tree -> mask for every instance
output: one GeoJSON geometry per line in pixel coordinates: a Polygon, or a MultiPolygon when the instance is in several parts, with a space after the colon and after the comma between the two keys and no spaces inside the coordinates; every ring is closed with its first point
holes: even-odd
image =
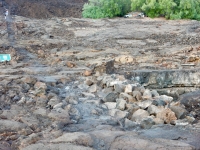
{"type": "Polygon", "coordinates": [[[131,0],[132,3],[131,6],[132,11],[136,11],[139,10],[144,11],[146,15],[153,18],[154,17],[163,16],[167,18],[168,19],[193,19],[200,20],[200,0],[131,0]]]}
{"type": "Polygon", "coordinates": [[[167,17],[165,18],[169,19],[171,15],[175,13],[175,8],[176,10],[177,4],[172,0],[159,0],[160,13],[161,15],[167,17]]]}
{"type": "Polygon", "coordinates": [[[130,12],[131,8],[131,0],[89,0],[89,3],[84,4],[83,9],[83,10],[82,14],[84,18],[104,18],[108,17],[111,18],[117,16],[122,16],[128,12],[130,12]]]}
{"type": "Polygon", "coordinates": [[[142,9],[141,8],[146,1],[147,0],[131,0],[131,9],[135,11],[141,11],[142,9]]]}

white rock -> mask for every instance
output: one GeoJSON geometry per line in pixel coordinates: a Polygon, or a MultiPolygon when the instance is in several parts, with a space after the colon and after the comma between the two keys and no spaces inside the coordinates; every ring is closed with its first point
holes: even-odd
{"type": "Polygon", "coordinates": [[[25,97],[23,97],[16,103],[19,104],[24,104],[25,102],[25,97]]]}
{"type": "Polygon", "coordinates": [[[108,102],[104,103],[108,109],[115,109],[116,108],[116,104],[118,103],[115,102],[108,102]]]}
{"type": "Polygon", "coordinates": [[[149,107],[152,103],[152,100],[144,100],[146,101],[138,102],[137,103],[137,104],[140,108],[145,109],[149,107]]]}
{"type": "Polygon", "coordinates": [[[152,99],[152,94],[150,90],[149,89],[145,89],[145,90],[142,97],[144,98],[142,99],[152,99]]]}
{"type": "Polygon", "coordinates": [[[154,105],[150,105],[147,110],[148,111],[150,115],[155,115],[160,112],[164,110],[164,107],[158,107],[154,105]]]}
{"type": "Polygon", "coordinates": [[[138,109],[138,110],[134,112],[131,118],[132,121],[135,121],[139,123],[141,122],[143,118],[145,118],[149,116],[149,113],[146,111],[142,109],[138,109]]]}
{"type": "Polygon", "coordinates": [[[169,102],[173,101],[173,97],[172,97],[165,95],[161,95],[160,98],[162,100],[166,102],[167,103],[171,103],[169,102]]]}
{"type": "Polygon", "coordinates": [[[98,85],[94,84],[90,86],[88,90],[90,93],[93,93],[97,92],[97,86],[98,85]]]}
{"type": "Polygon", "coordinates": [[[133,88],[131,84],[129,84],[125,86],[125,88],[124,92],[127,93],[131,93],[132,95],[132,92],[133,88]]]}

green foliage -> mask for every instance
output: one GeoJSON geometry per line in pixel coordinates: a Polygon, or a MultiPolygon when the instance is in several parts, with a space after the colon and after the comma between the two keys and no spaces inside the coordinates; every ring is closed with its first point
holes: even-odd
{"type": "Polygon", "coordinates": [[[142,9],[141,8],[146,1],[147,0],[131,0],[131,9],[135,11],[141,11],[142,9]]]}
{"type": "Polygon", "coordinates": [[[89,0],[89,3],[84,4],[83,9],[83,10],[82,14],[84,18],[104,18],[109,17],[109,18],[117,16],[122,16],[128,12],[130,12],[131,8],[131,0],[89,0]]]}
{"type": "Polygon", "coordinates": [[[200,20],[200,0],[131,0],[131,7],[132,11],[136,11],[140,10],[145,12],[146,15],[153,18],[154,17],[163,16],[167,18],[168,19],[193,19],[200,20]]]}

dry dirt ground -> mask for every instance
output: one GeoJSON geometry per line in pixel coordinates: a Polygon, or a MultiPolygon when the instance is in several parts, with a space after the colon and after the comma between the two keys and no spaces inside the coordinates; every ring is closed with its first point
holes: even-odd
{"type": "Polygon", "coordinates": [[[101,150],[112,149],[175,149],[200,149],[199,92],[194,93],[180,97],[182,94],[199,89],[200,83],[199,77],[200,57],[200,22],[192,20],[180,20],[172,21],[161,18],[151,19],[146,17],[142,19],[126,18],[100,19],[96,20],[70,17],[50,17],[46,19],[36,19],[10,14],[6,20],[0,15],[0,53],[10,53],[13,59],[9,62],[0,62],[0,103],[0,149],[22,149],[26,150],[45,149],[88,149],[97,149],[101,150]],[[173,117],[175,110],[166,115],[175,119],[158,124],[143,121],[137,124],[127,116],[134,112],[129,112],[130,107],[136,110],[147,111],[146,102],[154,102],[156,93],[159,99],[162,94],[168,95],[166,100],[165,109],[179,108],[173,117]],[[108,98],[105,94],[113,93],[118,83],[122,86],[135,86],[141,84],[140,91],[143,95],[143,101],[131,105],[128,99],[125,110],[117,109],[113,106],[116,102],[105,105],[106,100],[110,101],[115,95],[108,98]],[[154,93],[154,99],[148,95],[144,95],[144,88],[159,91],[154,93]],[[188,113],[186,118],[178,118],[177,114],[188,113]],[[191,101],[188,105],[187,100],[191,101]]]}

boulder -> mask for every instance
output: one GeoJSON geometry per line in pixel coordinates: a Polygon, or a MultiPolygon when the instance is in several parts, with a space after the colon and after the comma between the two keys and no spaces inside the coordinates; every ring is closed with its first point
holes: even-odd
{"type": "Polygon", "coordinates": [[[128,119],[129,118],[130,120],[134,112],[138,110],[139,108],[140,110],[140,107],[134,104],[126,104],[126,111],[130,112],[129,113],[128,119]]]}
{"type": "Polygon", "coordinates": [[[111,92],[107,94],[103,99],[104,102],[116,102],[116,100],[118,97],[118,93],[115,92],[111,92]]]}
{"type": "Polygon", "coordinates": [[[104,103],[108,109],[115,109],[117,104],[116,102],[106,102],[104,103]]]}
{"type": "Polygon", "coordinates": [[[186,116],[186,118],[189,123],[193,123],[195,120],[195,118],[191,116],[186,116]]]}
{"type": "Polygon", "coordinates": [[[95,66],[94,71],[97,72],[97,71],[101,73],[112,74],[113,74],[115,70],[114,65],[114,60],[107,60],[109,61],[105,61],[100,64],[101,65],[95,66]]]}
{"type": "Polygon", "coordinates": [[[37,96],[42,96],[46,94],[46,91],[47,87],[45,83],[41,82],[36,82],[34,86],[35,90],[33,93],[37,96]]]}
{"type": "Polygon", "coordinates": [[[97,88],[98,88],[96,84],[91,85],[88,89],[88,92],[93,93],[97,92],[97,88]]]}
{"type": "Polygon", "coordinates": [[[172,110],[168,108],[166,109],[165,109],[162,111],[158,113],[157,113],[156,117],[161,119],[164,120],[165,123],[169,124],[171,122],[175,120],[177,120],[175,113],[172,111],[170,111],[172,110]]]}
{"type": "Polygon", "coordinates": [[[155,115],[155,116],[160,112],[164,110],[164,107],[158,107],[154,105],[150,105],[147,110],[148,111],[150,115],[155,115]]]}
{"type": "Polygon", "coordinates": [[[143,119],[142,120],[140,124],[141,128],[145,129],[149,129],[154,125],[155,125],[154,119],[152,117],[148,117],[143,119]]]}
{"type": "Polygon", "coordinates": [[[142,109],[145,109],[149,107],[152,103],[152,100],[144,100],[146,101],[138,102],[137,101],[137,105],[142,109]]]}
{"type": "Polygon", "coordinates": [[[126,118],[125,119],[124,124],[124,128],[134,128],[138,126],[138,124],[137,123],[130,120],[126,118]]]}
{"type": "Polygon", "coordinates": [[[123,111],[124,110],[126,105],[126,101],[124,99],[120,98],[116,100],[117,102],[116,108],[123,111]]]}
{"type": "Polygon", "coordinates": [[[141,92],[137,91],[133,91],[132,94],[133,97],[138,101],[142,100],[142,96],[141,92]]]}
{"type": "Polygon", "coordinates": [[[138,110],[134,112],[131,118],[132,121],[135,121],[139,123],[144,119],[142,118],[145,118],[149,116],[149,114],[146,110],[140,109],[138,109],[138,110]]]}
{"type": "Polygon", "coordinates": [[[114,84],[114,91],[118,93],[120,93],[124,92],[125,86],[124,84],[114,84]]]}
{"type": "Polygon", "coordinates": [[[135,103],[136,101],[136,99],[132,96],[126,93],[120,93],[119,98],[121,98],[127,101],[127,103],[135,103]]]}
{"type": "Polygon", "coordinates": [[[131,84],[127,84],[129,85],[125,85],[125,87],[124,92],[129,94],[133,94],[132,93],[133,88],[131,84]]]}
{"type": "Polygon", "coordinates": [[[158,106],[165,106],[167,103],[159,98],[155,100],[152,102],[153,105],[158,106]]]}
{"type": "Polygon", "coordinates": [[[160,99],[167,103],[167,104],[173,101],[173,97],[172,97],[165,95],[161,95],[159,99],[160,99]]]}
{"type": "Polygon", "coordinates": [[[181,95],[179,99],[177,99],[181,102],[180,103],[189,108],[196,107],[198,107],[200,102],[200,90],[196,90],[198,91],[191,92],[181,95]]]}
{"type": "Polygon", "coordinates": [[[179,106],[170,106],[170,108],[174,113],[175,111],[175,114],[177,118],[177,119],[181,119],[185,118],[186,114],[188,114],[187,110],[179,106]]]}
{"type": "Polygon", "coordinates": [[[152,97],[159,97],[159,93],[155,90],[153,90],[151,91],[152,97]]]}
{"type": "Polygon", "coordinates": [[[192,112],[193,112],[193,116],[197,119],[199,120],[200,118],[200,90],[196,90],[198,91],[191,92],[181,95],[179,99],[180,103],[184,105],[187,111],[192,112]]]}
{"type": "Polygon", "coordinates": [[[152,99],[152,94],[150,90],[149,89],[145,89],[144,93],[143,94],[142,98],[146,100],[148,99],[152,99]]]}

